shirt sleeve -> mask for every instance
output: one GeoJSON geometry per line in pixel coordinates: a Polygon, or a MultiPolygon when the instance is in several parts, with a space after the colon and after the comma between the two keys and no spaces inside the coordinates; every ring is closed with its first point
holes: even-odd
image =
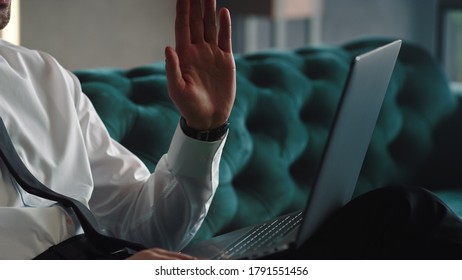
{"type": "Polygon", "coordinates": [[[92,175],[94,182],[94,189],[89,204],[104,229],[111,235],[137,242],[149,247],[160,247],[172,250],[180,250],[192,239],[203,221],[206,215],[218,184],[219,164],[226,137],[217,142],[203,142],[187,137],[178,126],[174,135],[168,152],[162,157],[157,165],[155,172],[151,175],[147,168],[137,157],[111,138],[88,98],[83,93],[76,98],[76,105],[80,120],[80,124],[90,161],[92,175]]]}

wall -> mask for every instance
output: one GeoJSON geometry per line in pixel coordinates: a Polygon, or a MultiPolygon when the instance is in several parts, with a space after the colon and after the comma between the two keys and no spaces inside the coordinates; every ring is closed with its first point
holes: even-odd
{"type": "Polygon", "coordinates": [[[107,0],[80,0],[76,1],[60,0],[21,0],[21,22],[22,28],[21,39],[22,45],[35,49],[39,49],[52,54],[66,67],[71,70],[94,67],[119,67],[126,68],[146,64],[164,59],[164,46],[174,44],[174,33],[175,0],[131,0],[127,1],[107,0]]]}
{"type": "MultiPolygon", "coordinates": [[[[57,0],[21,0],[22,45],[46,51],[54,55],[65,66],[71,70],[94,67],[118,67],[127,68],[146,64],[155,61],[163,60],[163,51],[166,44],[174,44],[174,29],[175,0],[131,0],[127,1],[105,0],[81,0],[77,1],[57,0]]],[[[418,43],[433,52],[435,41],[435,4],[437,0],[324,0],[321,10],[321,29],[319,33],[319,41],[326,44],[339,44],[359,37],[371,35],[382,35],[403,38],[418,43]]],[[[288,48],[300,46],[306,33],[299,25],[289,25],[288,48]]],[[[263,48],[267,47],[271,38],[265,31],[260,33],[258,45],[263,48]]],[[[234,32],[243,32],[238,20],[238,16],[234,15],[234,32]]],[[[270,22],[263,22],[263,31],[268,30],[270,22]]],[[[235,50],[239,52],[240,42],[236,39],[235,50]]]]}

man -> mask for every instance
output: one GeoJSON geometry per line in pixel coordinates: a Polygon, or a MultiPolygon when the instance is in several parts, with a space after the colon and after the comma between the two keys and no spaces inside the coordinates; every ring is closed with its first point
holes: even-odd
{"type": "MultiPolygon", "coordinates": [[[[231,46],[231,21],[229,11],[223,8],[219,14],[219,31],[216,26],[216,0],[205,0],[202,8],[201,0],[177,0],[176,37],[176,48],[167,47],[165,51],[169,94],[184,119],[173,137],[169,151],[160,161],[152,175],[139,159],[110,138],[104,126],[90,102],[82,92],[77,78],[64,69],[49,55],[0,41],[0,114],[18,153],[27,167],[43,184],[57,192],[75,198],[89,207],[109,235],[143,244],[149,248],[158,247],[178,251],[188,243],[197,231],[206,214],[218,183],[218,166],[227,131],[227,123],[235,97],[235,66],[231,46]],[[193,139],[198,135],[212,135],[214,139],[193,139]]],[[[11,176],[0,160],[0,259],[32,259],[48,249],[82,232],[79,222],[72,211],[53,202],[26,193],[11,176]]],[[[190,259],[191,257],[161,249],[149,249],[133,255],[133,259],[190,259]]],[[[0,0],[0,29],[8,24],[12,0],[0,0]]]]}

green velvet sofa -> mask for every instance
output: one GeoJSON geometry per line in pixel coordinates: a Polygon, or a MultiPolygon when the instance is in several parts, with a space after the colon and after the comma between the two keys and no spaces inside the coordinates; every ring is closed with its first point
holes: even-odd
{"type": "MultiPolygon", "coordinates": [[[[309,193],[313,178],[347,74],[350,60],[355,55],[391,41],[383,38],[366,38],[340,46],[312,46],[290,51],[267,51],[246,55],[236,55],[237,71],[237,97],[230,121],[231,125],[221,164],[220,184],[209,213],[194,241],[200,240],[302,208],[309,193]]],[[[404,42],[361,173],[355,195],[388,185],[422,186],[433,190],[462,217],[462,118],[461,97],[452,91],[442,68],[426,51],[408,42],[404,42]]],[[[75,73],[81,81],[85,93],[89,96],[112,136],[142,159],[152,171],[167,148],[180,116],[169,98],[163,61],[131,69],[84,69],[75,73]]]]}

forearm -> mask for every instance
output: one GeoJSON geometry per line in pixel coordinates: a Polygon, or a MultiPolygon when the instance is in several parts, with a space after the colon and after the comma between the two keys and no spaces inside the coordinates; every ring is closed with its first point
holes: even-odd
{"type": "Polygon", "coordinates": [[[176,241],[177,245],[169,249],[180,249],[188,243],[192,239],[202,223],[208,211],[219,182],[219,166],[224,145],[226,140],[226,135],[221,140],[213,142],[203,142],[185,136],[178,127],[176,132],[179,136],[174,138],[170,148],[165,162],[170,173],[172,174],[177,185],[171,187],[170,194],[164,197],[161,203],[166,207],[164,213],[171,213],[171,217],[167,220],[163,223],[165,232],[171,237],[178,230],[182,231],[183,239],[180,243],[178,237],[176,241]],[[190,221],[185,221],[181,228],[178,228],[178,217],[188,217],[190,221]],[[178,200],[182,198],[184,202],[178,200]]]}
{"type": "MultiPolygon", "coordinates": [[[[95,190],[91,201],[97,214],[102,225],[113,235],[141,243],[148,247],[160,247],[173,250],[179,249],[187,244],[197,231],[207,213],[218,183],[218,171],[221,154],[224,145],[225,139],[214,142],[202,142],[186,137],[179,127],[175,133],[168,153],[158,162],[155,172],[149,176],[140,178],[133,177],[128,174],[136,174],[137,167],[133,164],[127,165],[130,169],[112,177],[118,180],[110,181],[105,178],[106,186],[98,184],[100,177],[96,182],[95,190]]],[[[108,160],[106,164],[100,164],[106,168],[105,172],[98,172],[98,174],[115,174],[109,168],[112,161],[108,160]]]]}

